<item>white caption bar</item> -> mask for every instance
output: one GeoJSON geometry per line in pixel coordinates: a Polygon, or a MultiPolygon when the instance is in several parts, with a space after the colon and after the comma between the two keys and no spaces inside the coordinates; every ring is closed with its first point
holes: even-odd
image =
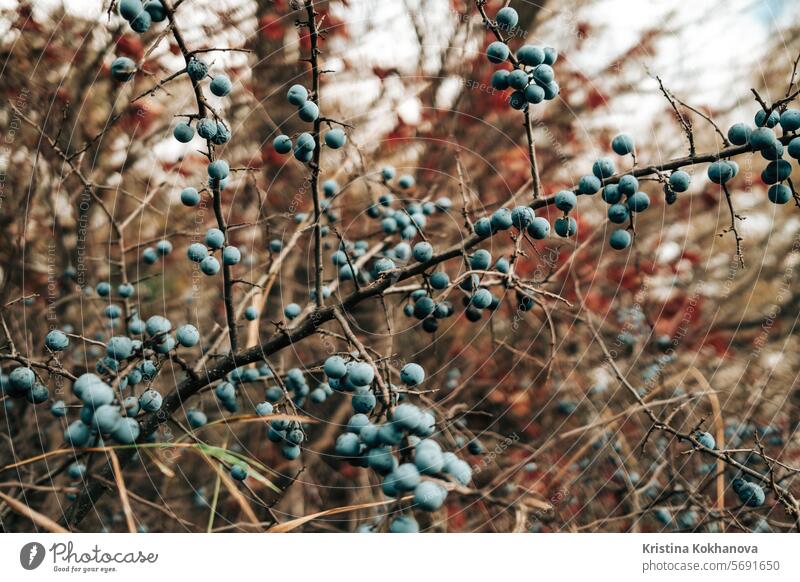
{"type": "Polygon", "coordinates": [[[109,580],[122,581],[163,580],[172,575],[195,582],[233,580],[293,578],[329,582],[352,582],[377,576],[383,582],[442,579],[463,582],[495,580],[546,580],[550,578],[624,581],[631,580],[775,581],[782,580],[800,581],[800,555],[797,534],[427,534],[410,535],[394,534],[90,534],[65,535],[8,534],[0,536],[0,569],[5,580],[109,580]]]}

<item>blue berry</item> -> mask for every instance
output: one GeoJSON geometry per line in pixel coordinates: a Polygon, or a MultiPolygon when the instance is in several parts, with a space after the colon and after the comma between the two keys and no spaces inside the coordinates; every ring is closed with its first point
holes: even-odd
{"type": "Polygon", "coordinates": [[[554,229],[557,234],[562,237],[569,237],[574,236],[577,232],[577,222],[571,217],[560,217],[555,220],[554,229]]]}
{"type": "Polygon", "coordinates": [[[709,449],[715,449],[716,443],[714,437],[710,433],[701,431],[696,431],[694,435],[695,438],[700,444],[709,449]]]}
{"type": "Polygon", "coordinates": [[[76,447],[82,447],[89,443],[91,436],[91,430],[86,424],[79,420],[76,420],[67,427],[64,432],[64,440],[69,444],[76,447]]]}
{"type": "Polygon", "coordinates": [[[186,206],[191,207],[197,206],[200,202],[201,198],[199,192],[195,188],[189,187],[182,190],[180,196],[182,204],[186,206]]]}
{"type": "Polygon", "coordinates": [[[516,90],[520,91],[525,89],[528,85],[529,81],[528,74],[523,70],[519,69],[515,69],[510,72],[507,78],[507,82],[510,87],[516,90]]]}
{"type": "Polygon", "coordinates": [[[212,249],[221,249],[223,246],[225,241],[225,237],[224,233],[220,230],[216,228],[210,228],[206,233],[204,239],[207,246],[212,249]]]}
{"type": "Polygon", "coordinates": [[[515,27],[518,22],[518,14],[516,10],[508,6],[500,9],[496,15],[496,20],[497,24],[507,29],[515,27]]]}
{"type": "Polygon", "coordinates": [[[395,269],[396,267],[395,263],[391,259],[387,258],[381,258],[376,261],[374,265],[374,269],[376,274],[380,274],[395,269]]]}
{"type": "Polygon", "coordinates": [[[533,104],[537,104],[543,101],[546,97],[546,91],[538,85],[532,84],[526,87],[523,92],[526,102],[533,104]]]}
{"type": "Polygon", "coordinates": [[[527,104],[527,100],[524,91],[517,90],[512,93],[509,98],[509,104],[512,108],[516,110],[520,110],[524,109],[527,104]]]}
{"type": "Polygon", "coordinates": [[[771,129],[764,127],[759,127],[751,132],[749,142],[752,147],[760,150],[768,147],[772,147],[777,141],[775,134],[771,129]]]}
{"type": "Polygon", "coordinates": [[[66,334],[59,330],[52,330],[45,336],[45,346],[52,351],[64,351],[69,345],[69,339],[66,334]]]}
{"type": "Polygon", "coordinates": [[[483,249],[479,249],[470,256],[469,261],[471,269],[478,270],[487,270],[491,264],[492,257],[488,250],[483,249]]]}
{"type": "Polygon", "coordinates": [[[669,178],[669,184],[672,190],[676,192],[684,192],[688,189],[690,182],[690,177],[688,173],[679,170],[672,173],[669,178]]]}
{"type": "Polygon", "coordinates": [[[626,196],[630,196],[634,194],[638,189],[638,180],[632,175],[625,175],[620,178],[618,184],[619,192],[626,196]]]}
{"type": "Polygon", "coordinates": [[[535,82],[544,88],[550,83],[554,81],[554,72],[551,66],[547,64],[542,64],[535,67],[532,75],[535,82]]]}
{"type": "Polygon", "coordinates": [[[112,62],[110,70],[113,79],[119,82],[124,82],[129,80],[133,77],[137,70],[136,65],[133,60],[127,57],[119,57],[112,62]]]}
{"type": "Polygon", "coordinates": [[[176,332],[176,338],[179,344],[184,347],[190,348],[198,344],[200,339],[199,331],[192,325],[187,324],[178,328],[176,332]]]}
{"type": "Polygon", "coordinates": [[[298,115],[302,121],[310,123],[316,120],[319,116],[320,110],[316,103],[312,101],[306,101],[298,110],[298,115]]]}
{"type": "Polygon", "coordinates": [[[206,256],[200,263],[200,269],[205,275],[210,276],[216,275],[220,270],[220,266],[219,262],[215,257],[211,256],[206,256]]]}
{"type": "Polygon", "coordinates": [[[629,219],[630,215],[627,205],[619,204],[620,203],[609,206],[608,213],[608,219],[613,223],[617,224],[621,224],[625,222],[629,219]]]}
{"type": "Polygon", "coordinates": [[[273,149],[280,154],[288,154],[292,149],[292,142],[290,138],[286,135],[278,135],[273,141],[273,149]]]}
{"type": "Polygon", "coordinates": [[[635,212],[642,212],[646,210],[650,205],[650,201],[649,196],[645,193],[640,191],[636,193],[632,196],[628,198],[627,205],[630,211],[635,212]]]}
{"type": "Polygon", "coordinates": [[[138,33],[142,34],[148,31],[152,23],[152,19],[149,13],[145,11],[142,11],[134,18],[130,21],[130,25],[133,30],[138,33]]]}
{"type": "Polygon", "coordinates": [[[161,0],[149,0],[145,3],[144,8],[150,15],[153,22],[161,22],[167,19],[167,15],[166,10],[161,0]]]}
{"type": "Polygon", "coordinates": [[[244,481],[247,477],[248,473],[246,465],[240,464],[234,464],[230,469],[230,474],[231,478],[237,481],[244,481]]]}
{"type": "Polygon", "coordinates": [[[587,175],[580,178],[578,184],[578,193],[584,195],[592,195],[599,191],[602,185],[601,179],[593,175],[587,175]]]}
{"type": "Polygon", "coordinates": [[[470,299],[471,304],[479,309],[483,309],[487,308],[491,305],[492,301],[492,296],[491,292],[486,289],[481,288],[474,293],[470,299]]]}
{"type": "Polygon", "coordinates": [[[425,373],[422,367],[415,363],[408,363],[401,370],[400,377],[402,382],[409,386],[418,386],[425,380],[425,373]]]}
{"type": "Polygon", "coordinates": [[[615,174],[615,166],[613,161],[609,158],[600,158],[594,162],[592,169],[593,174],[599,179],[601,180],[609,178],[615,174]]]}
{"type": "Polygon", "coordinates": [[[773,110],[767,118],[766,110],[760,109],[754,116],[755,125],[758,127],[764,127],[773,128],[779,123],[780,119],[780,115],[777,110],[773,110]]]}
{"type": "Polygon", "coordinates": [[[551,66],[557,61],[558,54],[555,48],[551,47],[546,47],[543,49],[544,53],[544,63],[551,66]]]}
{"type": "Polygon", "coordinates": [[[765,493],[762,487],[754,483],[746,482],[738,489],[737,494],[743,503],[750,507],[758,507],[763,505],[765,501],[765,493]]]}
{"type": "Polygon", "coordinates": [[[530,224],[531,224],[535,216],[534,210],[527,206],[516,206],[511,212],[511,217],[513,225],[520,231],[525,229],[530,224]]]}
{"type": "Polygon", "coordinates": [[[513,224],[511,212],[508,208],[500,208],[493,213],[491,217],[491,226],[494,231],[508,230],[513,224]]]}
{"type": "Polygon", "coordinates": [[[793,132],[800,129],[800,111],[792,109],[788,109],[780,114],[780,124],[783,130],[787,132],[793,132]]]}
{"type": "Polygon", "coordinates": [[[216,136],[218,129],[218,125],[216,121],[210,118],[206,118],[201,120],[197,124],[197,130],[198,134],[201,138],[210,140],[216,136]]]}
{"type": "Polygon", "coordinates": [[[710,164],[707,171],[708,176],[711,181],[718,184],[724,184],[734,177],[734,173],[733,168],[725,161],[717,161],[710,164]]]}
{"type": "Polygon", "coordinates": [[[509,88],[508,78],[510,73],[508,70],[503,69],[499,69],[493,73],[491,78],[490,83],[493,88],[498,90],[503,91],[509,88]]]}
{"type": "Polygon", "coordinates": [[[792,193],[790,188],[783,184],[773,184],[768,190],[768,199],[775,204],[784,204],[792,199],[792,193]]]}
{"type": "Polygon", "coordinates": [[[200,262],[208,256],[208,250],[204,244],[198,243],[193,243],[188,247],[187,251],[187,255],[190,260],[194,262],[200,262]]]}
{"type": "Polygon", "coordinates": [[[141,0],[120,0],[118,7],[119,9],[119,13],[125,20],[130,21],[140,14],[144,8],[142,4],[141,0]]]}
{"type": "Polygon", "coordinates": [[[208,72],[208,67],[206,63],[196,57],[192,57],[187,64],[187,72],[190,78],[194,81],[200,81],[205,78],[208,72]]]}
{"type": "Polygon", "coordinates": [[[338,185],[336,181],[332,179],[328,179],[323,184],[323,193],[327,199],[328,198],[332,197],[338,192],[338,185]]]}
{"type": "Polygon", "coordinates": [[[622,195],[617,184],[607,184],[603,189],[602,197],[605,202],[609,204],[613,204],[617,203],[622,199],[622,195]]]}
{"type": "Polygon", "coordinates": [[[634,140],[629,134],[619,134],[612,139],[611,146],[613,151],[618,155],[622,156],[630,154],[634,151],[634,140]]]}
{"type": "Polygon", "coordinates": [[[403,403],[394,408],[392,419],[392,426],[397,429],[414,431],[419,426],[423,419],[422,414],[417,406],[407,403],[403,403]]]}
{"type": "Polygon", "coordinates": [[[752,131],[750,127],[743,123],[736,123],[729,128],[727,135],[730,142],[734,145],[744,145],[748,143],[752,131]]]}
{"type": "Polygon", "coordinates": [[[492,227],[490,219],[483,216],[474,223],[474,230],[477,235],[482,238],[486,238],[492,235],[492,227]]]}
{"type": "Polygon", "coordinates": [[[407,174],[402,176],[398,180],[398,186],[402,189],[406,190],[414,187],[415,183],[413,176],[407,174]]]}
{"type": "Polygon", "coordinates": [[[616,250],[623,250],[629,247],[631,243],[632,239],[630,233],[626,230],[618,229],[613,231],[609,239],[609,243],[612,248],[616,250]]]}
{"type": "Polygon", "coordinates": [[[187,143],[191,141],[194,137],[195,131],[189,124],[185,123],[180,123],[175,126],[173,131],[173,135],[177,141],[183,143],[187,143]]]}
{"type": "Polygon", "coordinates": [[[360,448],[361,444],[357,435],[353,433],[345,433],[338,436],[335,445],[335,451],[337,455],[348,457],[356,457],[360,452],[360,448]]]}
{"type": "Polygon", "coordinates": [[[447,490],[435,482],[426,480],[421,482],[414,490],[414,504],[422,510],[431,512],[439,509],[443,504],[447,495],[447,490]]]}
{"type": "Polygon", "coordinates": [[[381,171],[381,175],[383,180],[388,181],[392,180],[395,176],[396,172],[394,167],[390,166],[384,166],[381,171]]]}
{"type": "Polygon", "coordinates": [[[325,134],[325,143],[333,149],[338,149],[344,146],[346,140],[346,136],[343,130],[338,128],[336,128],[329,131],[325,134]]]}
{"type": "Polygon", "coordinates": [[[160,256],[165,256],[171,253],[173,249],[173,246],[171,242],[167,240],[162,240],[157,243],[156,247],[156,251],[160,256]]]}
{"type": "Polygon", "coordinates": [[[104,314],[110,319],[118,319],[121,315],[121,310],[119,306],[111,304],[107,306],[104,311],[104,314]]]}
{"type": "Polygon", "coordinates": [[[226,265],[231,266],[235,265],[239,263],[241,259],[241,253],[237,247],[228,245],[224,248],[222,254],[223,264],[226,265]]]}
{"type": "Polygon", "coordinates": [[[791,163],[783,159],[775,161],[771,161],[762,172],[761,177],[762,181],[766,184],[775,184],[784,181],[791,175],[792,169],[791,163]]]}
{"type": "Polygon", "coordinates": [[[216,133],[211,139],[212,142],[217,145],[222,145],[228,142],[231,137],[231,133],[229,129],[221,122],[216,122],[216,133]]]}
{"type": "Polygon", "coordinates": [[[450,282],[449,276],[446,272],[442,271],[437,271],[431,275],[429,281],[432,288],[436,290],[441,290],[445,289],[449,286],[450,282]]]}
{"type": "Polygon", "coordinates": [[[209,86],[211,93],[219,97],[227,96],[232,91],[232,84],[229,78],[225,74],[220,74],[213,78],[209,86]]]}
{"type": "Polygon", "coordinates": [[[49,398],[49,391],[47,387],[39,383],[35,383],[31,390],[26,393],[25,397],[30,403],[35,405],[45,403],[49,398]]]}
{"type": "Polygon", "coordinates": [[[555,198],[555,206],[560,210],[567,212],[573,211],[577,204],[577,198],[573,192],[569,190],[563,190],[556,193],[555,198]]]}
{"type": "Polygon", "coordinates": [[[413,249],[413,255],[416,261],[421,262],[426,262],[430,260],[433,256],[434,251],[432,246],[427,242],[423,241],[416,244],[413,249]]]}
{"type": "Polygon", "coordinates": [[[228,177],[229,173],[229,167],[228,163],[224,160],[217,160],[208,165],[208,173],[209,177],[213,180],[221,180],[228,177]]]}
{"type": "Polygon", "coordinates": [[[547,84],[542,87],[545,93],[545,100],[551,100],[558,96],[560,92],[560,88],[557,82],[553,81],[547,84]]]}
{"type": "Polygon", "coordinates": [[[121,419],[118,408],[111,405],[104,405],[97,408],[94,413],[91,424],[101,433],[106,434],[112,433],[121,419]]]}
{"type": "Polygon", "coordinates": [[[150,389],[144,392],[143,392],[139,399],[140,408],[147,412],[154,412],[160,410],[163,400],[161,394],[154,390],[150,389]]]}
{"type": "Polygon", "coordinates": [[[375,396],[372,392],[367,391],[357,393],[353,396],[351,404],[354,412],[366,414],[372,411],[375,407],[377,403],[377,400],[375,396]]]}
{"type": "Polygon", "coordinates": [[[531,45],[524,45],[517,51],[517,58],[523,65],[535,67],[543,63],[545,59],[544,51],[539,47],[531,45]]]}
{"type": "Polygon", "coordinates": [[[499,41],[494,41],[487,48],[487,52],[486,52],[488,60],[492,63],[497,64],[501,63],[507,60],[510,54],[508,46],[504,43],[499,41]]]}
{"type": "Polygon", "coordinates": [[[289,319],[293,319],[297,317],[301,314],[302,310],[301,306],[296,303],[289,303],[284,309],[284,315],[289,319]]]}
{"type": "Polygon", "coordinates": [[[287,99],[289,103],[297,107],[302,106],[306,101],[308,97],[308,91],[301,85],[295,84],[288,90],[287,95],[287,99]]]}
{"type": "Polygon", "coordinates": [[[550,225],[546,218],[540,217],[536,217],[530,225],[528,226],[527,231],[530,236],[536,240],[542,240],[548,237],[550,229],[550,225]]]}
{"type": "Polygon", "coordinates": [[[129,337],[123,336],[116,336],[111,338],[106,345],[106,350],[107,356],[119,361],[129,358],[133,352],[133,344],[129,337]]]}
{"type": "Polygon", "coordinates": [[[420,482],[420,475],[415,465],[408,463],[403,463],[396,468],[391,475],[395,481],[394,486],[399,491],[412,491],[420,482]]]}
{"type": "Polygon", "coordinates": [[[58,418],[65,417],[67,413],[67,409],[66,405],[63,400],[56,400],[51,406],[50,411],[52,415],[58,418]]]}
{"type": "Polygon", "coordinates": [[[413,517],[402,515],[396,518],[389,524],[389,533],[419,533],[419,525],[413,517]]]}

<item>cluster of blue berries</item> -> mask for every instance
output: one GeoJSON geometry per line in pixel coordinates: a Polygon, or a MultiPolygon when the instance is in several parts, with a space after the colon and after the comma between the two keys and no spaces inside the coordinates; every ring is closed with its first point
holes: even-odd
{"type": "MultiPolygon", "coordinates": [[[[164,317],[152,316],[145,323],[134,312],[128,321],[127,335],[113,335],[105,341],[105,355],[92,344],[91,355],[98,357],[94,373],[84,373],[73,382],[72,391],[81,403],[78,418],[67,425],[64,431],[64,440],[70,446],[83,447],[109,439],[119,443],[130,444],[139,439],[140,427],[135,417],[141,413],[157,412],[162,406],[162,395],[149,386],[159,372],[159,356],[166,356],[179,345],[189,348],[200,343],[200,334],[193,325],[182,325],[172,337],[172,324],[164,317]],[[144,382],[146,388],[137,396],[124,394],[144,382]]],[[[25,398],[35,405],[49,401],[49,391],[40,381],[32,368],[21,366],[12,370],[8,375],[0,374],[0,389],[11,398],[25,398]]],[[[45,347],[55,356],[67,351],[71,346],[68,334],[72,328],[66,325],[65,330],[53,329],[44,338],[45,347]]],[[[66,418],[70,409],[76,407],[57,399],[51,404],[50,411],[55,418],[66,418]]],[[[104,311],[112,329],[121,317],[121,310],[117,305],[109,304],[104,311]]],[[[110,297],[111,285],[102,281],[96,288],[99,297],[110,297]]],[[[123,283],[116,288],[120,296],[128,297],[134,292],[131,284],[123,283]]]]}
{"type": "MultiPolygon", "coordinates": [[[[142,251],[142,261],[147,265],[153,265],[160,259],[172,253],[173,249],[172,243],[168,240],[165,239],[160,241],[153,247],[145,247],[142,251]]],[[[126,296],[121,293],[120,292],[120,296],[126,296]]]]}
{"type": "MultiPolygon", "coordinates": [[[[273,148],[281,155],[293,152],[296,159],[304,163],[310,163],[317,145],[313,135],[306,131],[298,135],[294,143],[289,135],[281,134],[273,139],[273,148]]],[[[287,93],[287,101],[297,107],[299,118],[303,121],[309,123],[315,122],[320,116],[320,111],[318,106],[314,101],[310,100],[308,90],[301,85],[296,84],[291,86],[287,93]]],[[[338,149],[344,146],[346,141],[346,134],[341,128],[335,128],[327,131],[324,136],[325,144],[332,149],[338,149]]]]}
{"type": "MultiPolygon", "coordinates": [[[[323,370],[332,388],[352,393],[353,416],[348,420],[345,432],[339,435],[335,444],[336,453],[355,466],[369,468],[383,477],[381,488],[386,496],[399,498],[413,493],[414,507],[426,511],[435,511],[442,506],[447,496],[447,490],[443,483],[448,477],[460,485],[468,485],[472,474],[469,464],[449,452],[443,452],[440,444],[434,438],[436,420],[433,414],[405,401],[392,408],[384,423],[370,421],[378,400],[371,387],[376,373],[370,364],[355,360],[347,361],[336,354],[325,361],[323,370]]],[[[421,387],[425,380],[425,371],[418,364],[408,363],[400,371],[400,381],[409,388],[421,387]]],[[[389,531],[415,531],[418,527],[412,517],[405,515],[396,518],[389,527],[389,531]]]]}
{"type": "MultiPolygon", "coordinates": [[[[554,48],[525,45],[518,50],[515,59],[511,59],[514,66],[513,70],[500,69],[494,72],[491,79],[491,86],[500,91],[512,89],[509,101],[511,107],[518,110],[524,109],[530,104],[535,104],[554,99],[561,91],[555,79],[553,66],[559,55],[554,48]]],[[[507,43],[499,40],[488,45],[486,54],[489,61],[494,64],[502,64],[510,59],[511,53],[507,43]]],[[[496,19],[499,30],[515,27],[518,21],[518,14],[512,7],[506,7],[497,12],[496,19]]]]}
{"type": "MultiPolygon", "coordinates": [[[[223,145],[231,139],[231,132],[223,120],[216,118],[204,118],[196,121],[196,134],[215,145],[223,145]]],[[[187,74],[194,83],[198,83],[209,75],[207,63],[193,55],[188,61],[186,69],[187,74]]],[[[218,74],[212,77],[209,88],[212,94],[218,97],[224,97],[230,94],[232,90],[232,83],[226,74],[218,74]]],[[[173,136],[179,143],[188,143],[195,137],[195,129],[191,124],[194,119],[191,115],[187,122],[178,123],[173,130],[173,136]]]]}
{"type": "MultiPolygon", "coordinates": [[[[800,128],[800,111],[793,109],[786,109],[781,112],[774,110],[768,114],[764,109],[759,109],[754,117],[755,128],[743,123],[737,123],[730,127],[727,134],[730,142],[738,146],[748,145],[757,150],[768,163],[761,174],[761,181],[768,186],[768,199],[775,204],[785,204],[794,198],[793,189],[787,183],[792,171],[792,164],[784,158],[784,152],[795,160],[800,160],[800,137],[793,137],[786,147],[781,139],[775,134],[775,127],[780,126],[783,137],[794,136],[800,128]]],[[[736,176],[739,167],[733,160],[719,160],[709,165],[707,172],[710,180],[718,184],[724,184],[736,176]]]]}
{"type": "Polygon", "coordinates": [[[140,0],[120,0],[119,5],[119,13],[129,24],[132,30],[137,33],[142,34],[148,31],[154,22],[161,22],[167,19],[167,12],[161,0],[148,0],[144,3],[140,0]]]}

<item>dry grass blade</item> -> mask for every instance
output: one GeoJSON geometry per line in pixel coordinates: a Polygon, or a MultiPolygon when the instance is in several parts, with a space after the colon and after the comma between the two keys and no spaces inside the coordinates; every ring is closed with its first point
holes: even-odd
{"type": "Polygon", "coordinates": [[[34,510],[23,503],[4,493],[0,492],[0,499],[4,501],[13,510],[19,514],[26,517],[38,526],[52,533],[71,533],[51,519],[34,510]]]}
{"type": "Polygon", "coordinates": [[[114,473],[115,482],[118,489],[123,511],[128,529],[130,533],[136,533],[136,528],[126,486],[122,474],[122,470],[116,452],[110,449],[109,453],[114,473]]]}
{"type": "Polygon", "coordinates": [[[255,524],[261,523],[250,504],[227,473],[222,469],[221,464],[214,461],[210,456],[203,454],[202,456],[206,461],[214,470],[231,495],[236,501],[249,521],[255,524]]]}
{"type": "MultiPolygon", "coordinates": [[[[335,515],[352,511],[385,505],[394,503],[398,500],[392,499],[382,501],[366,503],[334,508],[311,514],[282,523],[274,525],[266,533],[287,533],[305,524],[318,518],[331,515],[335,515]]],[[[407,500],[412,498],[412,496],[406,496],[400,500],[407,500]]]]}

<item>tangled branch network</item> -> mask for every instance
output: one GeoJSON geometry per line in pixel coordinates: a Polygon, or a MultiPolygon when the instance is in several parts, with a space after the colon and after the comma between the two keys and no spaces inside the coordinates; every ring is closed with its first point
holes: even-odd
{"type": "MultiPolygon", "coordinates": [[[[769,104],[755,91],[755,124],[737,123],[722,133],[711,117],[679,100],[657,80],[689,143],[689,154],[654,165],[640,162],[637,140],[625,133],[614,136],[609,157],[601,157],[569,188],[554,188],[537,143],[536,108],[555,107],[562,95],[558,50],[518,41],[518,10],[475,0],[463,25],[488,37],[475,70],[494,66],[485,81],[503,100],[502,117],[520,116],[526,165],[521,186],[489,211],[476,192],[452,128],[454,179],[436,183],[432,172],[397,170],[354,139],[359,126],[340,119],[322,93],[333,85],[323,49],[336,30],[330,8],[312,0],[278,3],[286,14],[262,21],[266,31],[290,21],[298,38],[298,73],[262,104],[237,78],[239,70],[222,71],[213,56],[235,53],[251,56],[252,48],[192,47],[198,40],[183,30],[192,2],[121,0],[108,6],[108,26],[147,44],[138,54],[110,55],[106,73],[124,110],[111,110],[101,131],[75,146],[49,116],[12,101],[9,109],[33,135],[68,202],[78,208],[97,255],[85,271],[74,268],[77,252],[62,256],[64,276],[55,284],[66,293],[48,306],[48,330],[32,315],[41,297],[27,281],[4,281],[2,377],[9,459],[1,463],[0,522],[7,531],[21,520],[52,531],[73,531],[111,511],[131,532],[147,528],[136,516],[156,511],[187,530],[247,529],[281,531],[312,527],[345,529],[329,516],[352,516],[360,531],[411,532],[451,528],[465,514],[482,516],[468,527],[482,529],[503,515],[509,531],[538,531],[553,522],[567,496],[574,517],[594,502],[592,491],[549,493],[571,473],[591,470],[586,451],[602,451],[602,484],[613,483],[613,501],[570,528],[600,530],[625,522],[627,528],[800,529],[795,467],[779,455],[795,430],[745,422],[723,427],[718,393],[692,362],[666,395],[663,371],[676,360],[677,339],[659,334],[640,309],[633,328],[612,336],[581,256],[604,236],[613,258],[635,256],[641,225],[661,202],[672,209],[699,181],[686,170],[700,166],[727,213],[723,236],[732,238],[739,269],[745,267],[745,242],[733,190],[741,156],[761,155],[768,202],[800,204],[790,176],[800,156],[800,111],[791,107],[798,95],[794,70],[785,96],[769,104]],[[168,93],[184,82],[193,106],[165,117],[175,143],[199,146],[168,172],[179,181],[182,213],[175,219],[155,206],[164,184],[148,186],[142,196],[128,192],[125,163],[104,174],[98,162],[113,139],[147,141],[130,121],[129,108],[168,93]],[[560,397],[550,418],[533,411],[535,394],[500,404],[505,379],[524,374],[530,387],[569,385],[563,362],[579,352],[606,374],[586,389],[591,418],[580,413],[587,404],[560,397]],[[233,122],[245,102],[251,110],[288,109],[285,123],[263,112],[270,135],[261,157],[278,161],[286,181],[274,189],[252,163],[247,122],[233,122]],[[698,154],[688,111],[711,123],[723,147],[698,154]],[[209,513],[203,525],[170,501],[178,473],[190,484],[193,509],[209,513]],[[525,434],[509,436],[484,408],[496,404],[501,416],[522,406],[525,434]],[[483,362],[501,353],[516,359],[487,392],[483,362]],[[286,211],[262,216],[264,187],[276,210],[274,190],[300,188],[286,211]],[[582,241],[578,206],[600,207],[606,218],[582,241]],[[167,43],[181,65],[166,72],[150,57],[167,43]],[[647,389],[632,377],[636,362],[656,354],[647,389]],[[169,294],[188,280],[204,296],[188,305],[169,294]],[[141,236],[156,219],[164,222],[163,233],[151,240],[141,236]],[[234,513],[246,519],[215,529],[215,520],[234,513]],[[571,248],[568,258],[547,259],[548,249],[571,248]],[[258,249],[245,248],[244,232],[257,236],[258,249]],[[490,335],[491,347],[462,347],[490,335]],[[700,402],[711,402],[711,414],[695,414],[700,402]],[[163,279],[162,295],[154,299],[152,284],[163,279]],[[192,452],[202,458],[199,469],[186,460],[192,452]],[[171,228],[189,219],[194,232],[171,228]],[[579,333],[589,338],[580,349],[572,343],[579,333]],[[659,195],[645,192],[648,181],[657,184],[659,195]],[[454,364],[460,357],[472,371],[465,373],[454,364]],[[699,389],[688,392],[677,386],[691,382],[699,389]],[[349,227],[341,217],[356,211],[349,227]]],[[[118,41],[105,51],[124,50],[118,41]]]]}

